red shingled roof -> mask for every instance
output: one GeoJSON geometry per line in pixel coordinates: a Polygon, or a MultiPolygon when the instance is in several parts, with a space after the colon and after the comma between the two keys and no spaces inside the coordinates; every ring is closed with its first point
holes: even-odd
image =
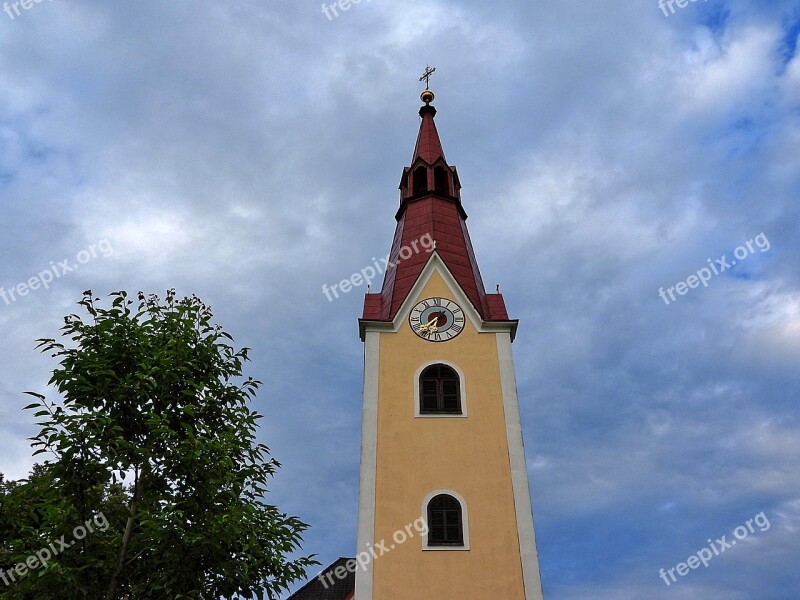
{"type": "Polygon", "coordinates": [[[426,106],[419,111],[422,118],[422,122],[415,148],[412,163],[420,158],[430,165],[439,159],[445,160],[443,150],[434,119],[437,110],[431,106],[426,106]]]}
{"type": "Polygon", "coordinates": [[[366,295],[365,299],[363,319],[371,321],[392,321],[431,256],[419,241],[431,239],[436,243],[436,251],[484,321],[509,321],[502,294],[486,294],[466,225],[467,216],[461,205],[459,181],[455,167],[447,165],[434,120],[436,109],[429,105],[419,109],[422,120],[411,167],[404,170],[401,186],[401,206],[396,216],[398,223],[382,288],[380,293],[366,295]],[[422,166],[428,173],[427,190],[415,190],[412,174],[422,166]],[[437,188],[434,168],[444,169],[447,175],[446,186],[437,188]],[[404,247],[412,249],[415,241],[419,250],[405,260],[399,256],[404,247]]]}

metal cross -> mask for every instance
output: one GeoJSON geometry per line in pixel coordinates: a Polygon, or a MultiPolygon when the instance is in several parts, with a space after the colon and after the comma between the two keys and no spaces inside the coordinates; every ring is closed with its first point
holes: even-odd
{"type": "Polygon", "coordinates": [[[429,81],[432,75],[436,71],[436,67],[432,68],[430,66],[426,66],[426,69],[423,75],[419,80],[420,82],[425,81],[426,85],[426,90],[430,89],[429,88],[429,81]]]}

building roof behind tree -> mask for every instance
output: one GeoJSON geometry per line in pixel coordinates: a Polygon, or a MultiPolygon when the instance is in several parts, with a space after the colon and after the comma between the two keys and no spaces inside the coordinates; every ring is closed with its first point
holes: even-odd
{"type": "Polygon", "coordinates": [[[346,570],[347,561],[355,561],[353,558],[341,557],[323,571],[321,575],[315,577],[286,600],[351,600],[354,594],[355,584],[355,573],[346,570]],[[345,570],[345,575],[339,579],[334,573],[338,568],[340,574],[345,570]]]}

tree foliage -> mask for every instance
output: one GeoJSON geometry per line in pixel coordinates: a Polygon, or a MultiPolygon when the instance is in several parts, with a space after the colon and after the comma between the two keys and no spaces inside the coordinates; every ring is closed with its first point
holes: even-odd
{"type": "Polygon", "coordinates": [[[97,520],[91,521],[97,532],[86,536],[81,541],[74,538],[75,527],[84,524],[71,501],[60,493],[60,486],[54,475],[53,465],[35,465],[27,480],[0,483],[0,572],[0,597],[11,600],[54,600],[64,598],[98,598],[108,584],[107,565],[112,564],[118,554],[113,535],[100,534],[101,529],[108,531],[109,527],[124,528],[127,517],[128,496],[122,485],[117,484],[86,490],[88,503],[98,511],[90,519],[101,515],[106,527],[97,527],[97,520]],[[17,566],[25,564],[32,557],[37,558],[36,567],[21,575],[15,570],[17,566]],[[59,540],[71,546],[57,555],[51,550],[60,548],[59,540]],[[45,559],[44,566],[38,559],[45,559]]]}
{"type": "Polygon", "coordinates": [[[10,599],[25,598],[162,600],[166,599],[275,598],[293,582],[305,577],[305,568],[316,563],[311,556],[296,558],[307,525],[265,501],[268,483],[280,465],[255,438],[260,416],[248,407],[261,382],[241,375],[248,349],[233,349],[231,336],[212,323],[212,311],[195,296],[177,300],[173,289],[164,298],[139,294],[137,304],[123,292],[113,293],[108,308],[88,290],[79,304],[85,314],[66,316],[61,340],[39,339],[39,347],[60,360],[49,382],[62,398],[52,402],[33,392],[36,402],[26,407],[34,411],[41,429],[32,441],[37,453],[50,453],[55,459],[27,484],[30,495],[43,491],[39,505],[45,516],[40,525],[20,532],[7,548],[17,561],[36,544],[89,520],[100,510],[110,510],[108,530],[93,532],[83,543],[60,555],[48,569],[36,570],[8,590],[10,599]]]}

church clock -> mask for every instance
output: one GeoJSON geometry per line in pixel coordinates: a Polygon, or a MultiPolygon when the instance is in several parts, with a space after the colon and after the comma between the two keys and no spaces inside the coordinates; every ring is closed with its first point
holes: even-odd
{"type": "Polygon", "coordinates": [[[428,341],[437,342],[449,341],[458,335],[464,330],[465,320],[463,311],[457,303],[444,298],[436,297],[423,300],[413,307],[409,316],[409,324],[416,335],[428,341]]]}

